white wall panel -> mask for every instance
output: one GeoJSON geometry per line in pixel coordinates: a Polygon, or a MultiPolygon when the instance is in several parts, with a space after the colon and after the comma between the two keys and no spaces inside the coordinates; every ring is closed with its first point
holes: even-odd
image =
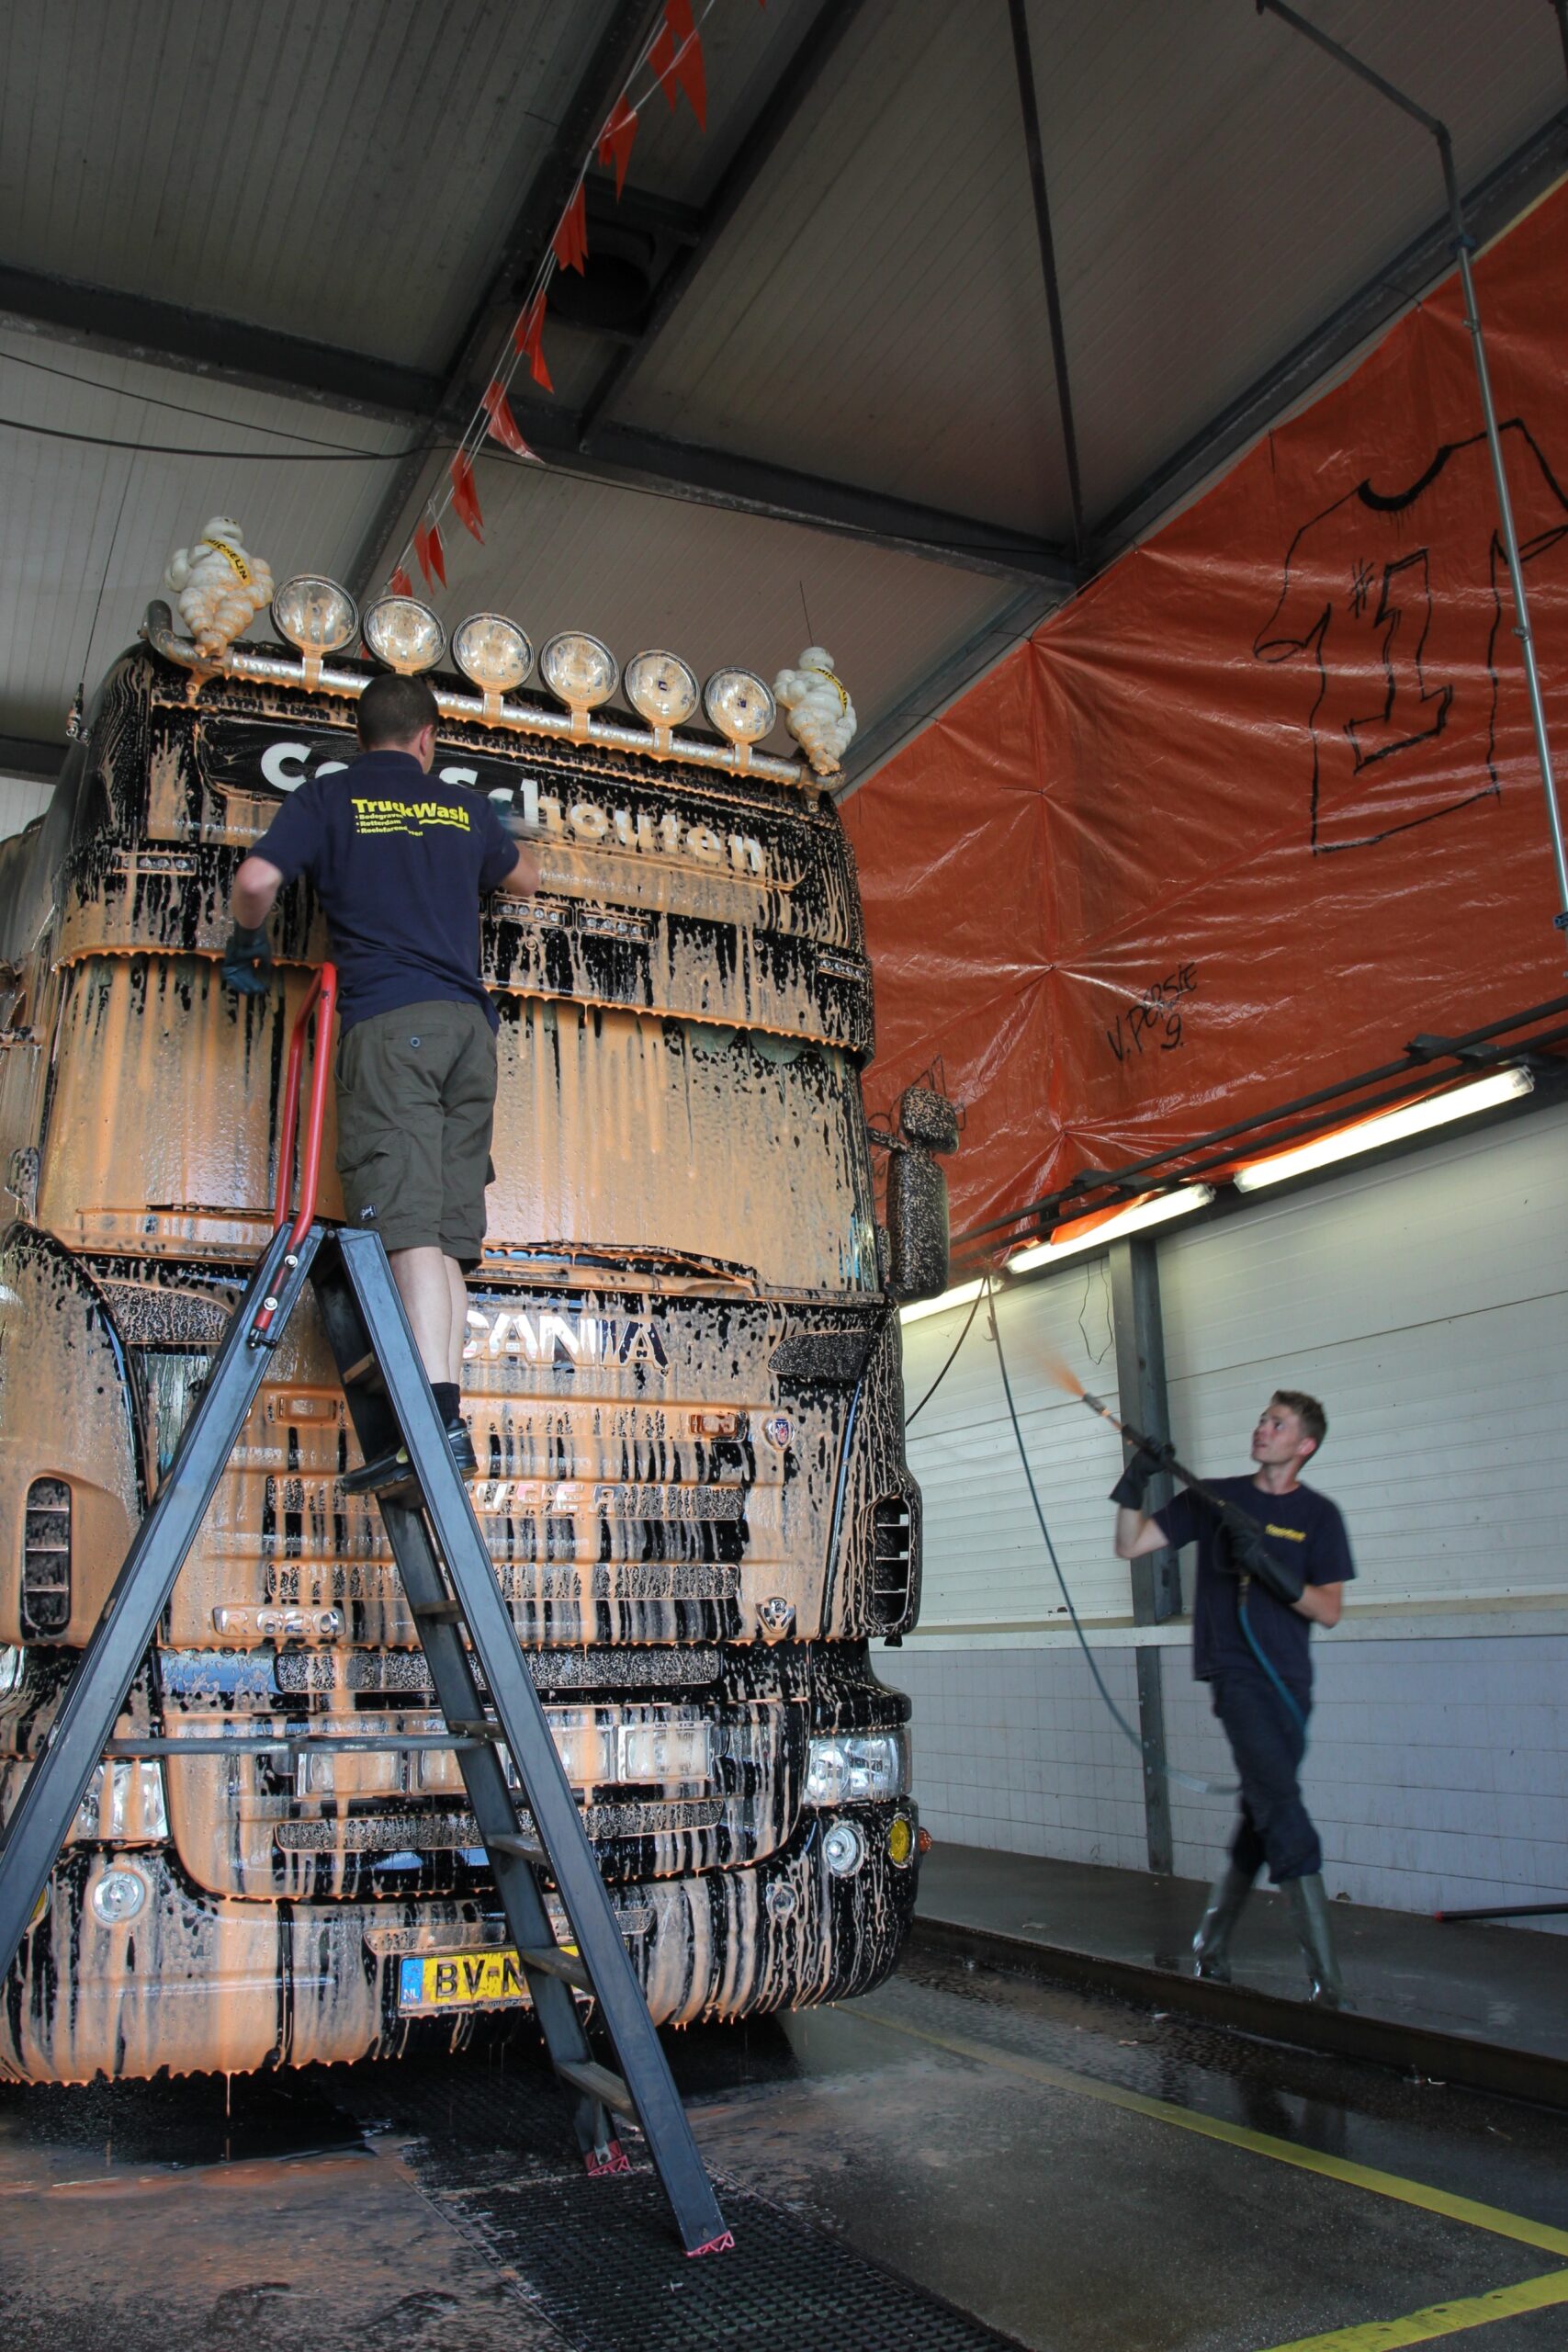
{"type": "MultiPolygon", "coordinates": [[[[923,1489],[926,1516],[923,1629],[1066,1625],[1068,1618],[1039,1532],[1007,1409],[984,1303],[953,1368],[909,1434],[909,1463],[923,1489]]],[[[1047,1362],[1057,1357],[1087,1387],[1114,1396],[1116,1384],[1104,1267],[1096,1265],[1052,1281],[1000,1291],[997,1311],[1020,1423],[1051,1533],[1080,1617],[1127,1623],[1131,1613],[1129,1573],[1111,1550],[1112,1512],[1106,1498],[1122,1458],[1111,1433],[1051,1380],[1047,1362]]],[[[940,1369],[968,1311],[961,1308],[907,1326],[904,1333],[906,1396],[912,1409],[940,1369]]]]}
{"type": "Polygon", "coordinates": [[[1453,1136],[1414,1158],[1352,1171],[1208,1227],[1170,1233],[1160,1252],[1173,1431],[1193,1466],[1242,1470],[1256,1409],[1274,1385],[1303,1387],[1323,1397],[1331,1423],[1317,1484],[1345,1510],[1360,1575],[1352,1596],[1357,1607],[1568,1594],[1560,1535],[1568,1487],[1561,1434],[1568,1410],[1568,1109],[1539,1112],[1500,1129],[1453,1136]]]}

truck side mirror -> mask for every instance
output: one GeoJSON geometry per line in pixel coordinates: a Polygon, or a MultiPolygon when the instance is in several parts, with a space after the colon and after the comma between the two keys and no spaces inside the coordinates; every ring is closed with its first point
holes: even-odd
{"type": "Polygon", "coordinates": [[[946,1175],[926,1149],[896,1143],[889,1157],[886,1198],[889,1262],[887,1289],[896,1301],[911,1302],[935,1296],[947,1287],[949,1261],[949,1211],[946,1175]]]}
{"type": "Polygon", "coordinates": [[[959,1132],[956,1106],[942,1094],[922,1086],[912,1086],[904,1091],[897,1107],[898,1130],[906,1143],[931,1154],[948,1154],[958,1148],[959,1132]]]}

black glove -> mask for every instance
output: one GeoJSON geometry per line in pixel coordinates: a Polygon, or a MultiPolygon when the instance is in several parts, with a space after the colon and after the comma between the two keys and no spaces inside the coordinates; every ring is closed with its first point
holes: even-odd
{"type": "Polygon", "coordinates": [[[1150,1482],[1173,1460],[1173,1449],[1169,1443],[1156,1445],[1145,1440],[1135,1450],[1110,1495],[1110,1499],[1122,1507],[1135,1510],[1143,1510],[1150,1482]]]}
{"type": "Polygon", "coordinates": [[[223,984],[236,993],[252,996],[265,996],[270,989],[273,968],[269,939],[265,926],[251,929],[235,922],[225,946],[220,967],[223,984]]]}
{"type": "Polygon", "coordinates": [[[1251,1577],[1275,1598],[1289,1607],[1300,1600],[1305,1579],[1291,1561],[1283,1560],[1272,1551],[1258,1522],[1240,1506],[1227,1501],[1219,1507],[1219,1525],[1214,1550],[1215,1565],[1224,1573],[1239,1577],[1251,1577]]]}

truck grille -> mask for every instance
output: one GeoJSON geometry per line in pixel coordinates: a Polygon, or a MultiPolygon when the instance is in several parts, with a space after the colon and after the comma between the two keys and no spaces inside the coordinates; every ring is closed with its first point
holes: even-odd
{"type": "Polygon", "coordinates": [[[914,1555],[912,1516],[908,1501],[900,1496],[881,1498],[873,1510],[872,1611],[878,1627],[892,1627],[901,1623],[909,1609],[914,1555]]]}
{"type": "Polygon", "coordinates": [[[72,1601],[71,1544],[71,1492],[66,1481],[45,1477],[32,1482],[28,1490],[25,1510],[20,1616],[24,1637],[48,1642],[63,1633],[70,1620],[72,1601]]]}

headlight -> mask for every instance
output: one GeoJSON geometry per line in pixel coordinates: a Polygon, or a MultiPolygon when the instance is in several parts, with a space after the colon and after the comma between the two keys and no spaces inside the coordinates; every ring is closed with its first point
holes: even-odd
{"type": "Polygon", "coordinates": [[[909,1786],[909,1753],[908,1735],[902,1731],[863,1734],[835,1734],[814,1736],[809,1742],[805,1802],[818,1807],[891,1799],[907,1793],[909,1786]]]}
{"type": "Polygon", "coordinates": [[[455,631],[451,643],[452,655],[460,670],[488,696],[499,698],[525,681],[533,666],[533,650],[528,638],[512,621],[498,614],[483,613],[470,616],[455,631]]]}
{"type": "Polygon", "coordinates": [[[365,641],[375,658],[400,674],[417,674],[438,664],[446,651],[446,635],[435,614],[413,597],[389,594],[378,599],[364,615],[363,629],[365,641]]]}
{"type": "Polygon", "coordinates": [[[336,582],[321,575],[297,575],[275,592],[272,601],[273,620],[280,634],[304,654],[321,657],[350,643],[358,627],[359,616],[354,598],[336,582]]]}

